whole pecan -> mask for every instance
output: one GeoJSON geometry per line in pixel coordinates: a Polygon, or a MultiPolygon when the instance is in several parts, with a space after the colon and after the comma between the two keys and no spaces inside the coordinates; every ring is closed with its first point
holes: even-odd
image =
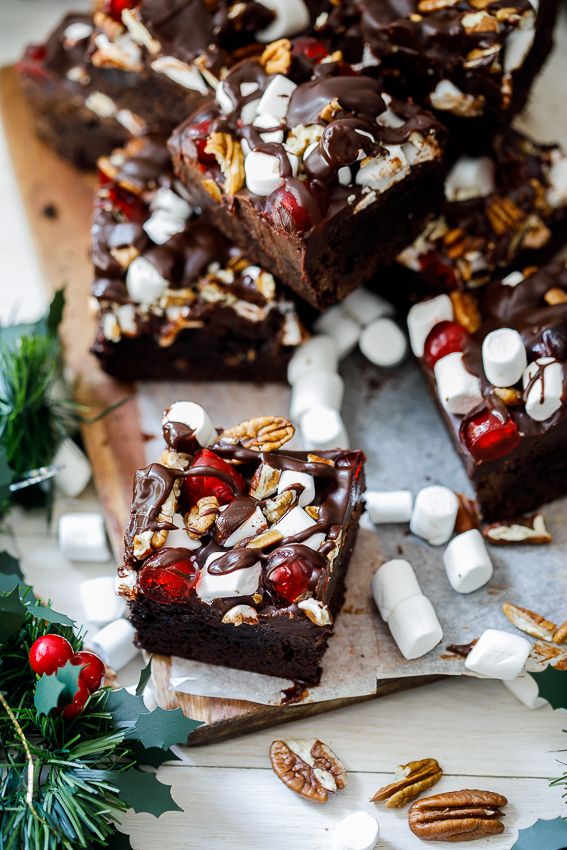
{"type": "Polygon", "coordinates": [[[346,771],[338,757],[320,740],[308,740],[299,739],[285,741],[277,740],[272,743],[270,750],[270,758],[274,772],[283,783],[292,790],[307,799],[320,803],[327,802],[329,792],[341,791],[346,785],[346,771]]]}
{"type": "Polygon", "coordinates": [[[410,828],[415,835],[422,839],[454,842],[472,840],[502,833],[505,829],[501,819],[503,813],[499,810],[508,804],[507,798],[500,794],[488,791],[467,789],[444,793],[424,798],[413,803],[408,812],[408,820],[410,828]]]}

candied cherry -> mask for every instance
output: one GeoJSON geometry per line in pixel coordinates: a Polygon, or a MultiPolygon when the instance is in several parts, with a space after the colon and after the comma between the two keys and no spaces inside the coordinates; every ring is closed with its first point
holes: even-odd
{"type": "Polygon", "coordinates": [[[270,196],[267,206],[267,212],[272,221],[289,232],[303,233],[311,228],[318,222],[325,211],[328,200],[324,189],[314,182],[308,184],[304,183],[300,184],[300,189],[292,188],[286,181],[270,196]]]}
{"type": "Polygon", "coordinates": [[[194,144],[197,151],[197,156],[200,163],[205,166],[216,165],[216,160],[215,155],[205,151],[213,118],[205,118],[192,123],[188,129],[188,133],[194,144]]]}
{"type": "Polygon", "coordinates": [[[20,73],[43,80],[47,78],[47,73],[44,67],[44,62],[46,57],[47,51],[45,44],[31,44],[26,47],[23,57],[17,64],[17,68],[20,73]]]}
{"type": "Polygon", "coordinates": [[[180,559],[161,566],[144,565],[139,574],[139,583],[142,590],[147,597],[161,604],[174,603],[180,603],[186,601],[196,585],[199,575],[199,568],[196,558],[191,556],[186,559],[180,559]]]}
{"type": "Polygon", "coordinates": [[[185,479],[183,485],[183,497],[188,506],[193,506],[203,497],[215,495],[220,505],[229,504],[238,493],[244,492],[247,483],[234,466],[226,462],[214,452],[206,448],[200,450],[195,456],[189,471],[204,466],[219,473],[218,477],[213,474],[197,475],[188,475],[185,479]]]}
{"type": "Polygon", "coordinates": [[[297,38],[293,42],[293,56],[303,56],[307,59],[315,62],[319,62],[326,58],[329,54],[324,44],[320,40],[306,36],[297,38]]]}
{"type": "Polygon", "coordinates": [[[437,252],[432,250],[418,258],[421,271],[429,283],[441,290],[451,290],[455,288],[457,284],[455,273],[451,266],[443,262],[437,252]]]}
{"type": "Polygon", "coordinates": [[[79,678],[79,686],[72,699],[61,711],[63,718],[68,719],[72,719],[78,716],[83,710],[87,701],[91,694],[91,692],[85,683],[81,682],[79,678]]]}
{"type": "Polygon", "coordinates": [[[312,570],[309,564],[305,563],[301,558],[295,557],[291,557],[290,559],[271,570],[268,577],[271,584],[274,589],[280,597],[290,603],[292,603],[308,590],[312,577],[312,570]]]}
{"type": "Polygon", "coordinates": [[[87,651],[79,651],[73,655],[70,662],[74,665],[83,665],[79,675],[79,685],[84,685],[88,689],[89,693],[93,693],[100,688],[104,678],[105,672],[105,667],[104,663],[100,657],[94,653],[87,651]]]}
{"type": "Polygon", "coordinates": [[[511,452],[519,445],[521,438],[517,425],[511,418],[505,421],[497,412],[489,410],[482,410],[462,423],[460,433],[461,439],[475,459],[481,461],[492,461],[500,459],[511,452]]]}
{"type": "Polygon", "coordinates": [[[138,4],[138,0],[105,0],[104,11],[116,21],[121,22],[122,20],[122,13],[124,10],[133,8],[138,4]]]}
{"type": "Polygon", "coordinates": [[[427,337],[424,346],[424,361],[429,368],[433,369],[438,360],[450,353],[464,351],[467,345],[469,338],[469,334],[463,326],[456,322],[452,321],[442,321],[435,325],[427,337]]]}
{"type": "Polygon", "coordinates": [[[30,648],[29,655],[30,666],[35,673],[39,675],[50,675],[54,673],[74,656],[73,649],[69,641],[63,637],[55,634],[47,634],[37,639],[30,648]]]}
{"type": "Polygon", "coordinates": [[[142,222],[146,216],[146,206],[140,197],[116,185],[109,189],[108,196],[113,208],[121,213],[125,217],[127,221],[138,222],[142,222]]]}

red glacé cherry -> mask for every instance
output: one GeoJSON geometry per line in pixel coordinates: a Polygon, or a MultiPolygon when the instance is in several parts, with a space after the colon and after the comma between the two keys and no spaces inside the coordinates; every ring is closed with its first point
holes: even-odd
{"type": "Polygon", "coordinates": [[[54,634],[47,634],[37,639],[32,645],[29,652],[29,659],[32,670],[39,675],[50,675],[54,673],[74,656],[73,649],[68,640],[61,636],[54,634]]]}
{"type": "Polygon", "coordinates": [[[298,56],[303,56],[315,62],[319,62],[326,58],[329,54],[324,44],[320,41],[314,38],[308,36],[296,38],[293,42],[293,55],[298,56]]]}
{"type": "MultiPolygon", "coordinates": [[[[189,597],[197,582],[199,575],[199,567],[197,561],[194,557],[190,557],[186,560],[179,560],[163,566],[144,566],[139,573],[139,583],[142,590],[147,597],[161,604],[185,602],[189,597]]],[[[162,553],[167,550],[161,550],[162,553]]]]}
{"type": "Polygon", "coordinates": [[[108,196],[113,207],[121,213],[128,221],[135,222],[142,222],[146,218],[147,212],[147,208],[143,201],[136,195],[118,186],[114,186],[108,190],[108,196]]]}
{"type": "Polygon", "coordinates": [[[31,44],[26,47],[23,58],[17,64],[17,70],[21,73],[42,80],[47,79],[47,73],[44,64],[47,52],[45,44],[31,44]]]}
{"type": "Polygon", "coordinates": [[[137,5],[138,0],[106,0],[104,9],[106,13],[119,22],[122,22],[122,12],[126,9],[130,9],[137,5]]]}
{"type": "Polygon", "coordinates": [[[269,216],[274,223],[291,232],[302,233],[310,229],[324,215],[328,201],[326,193],[315,184],[301,184],[301,197],[297,192],[290,188],[285,183],[270,196],[266,209],[269,216]]]}
{"type": "Polygon", "coordinates": [[[450,265],[444,263],[440,256],[433,250],[432,250],[418,258],[421,271],[428,281],[436,288],[441,291],[454,289],[457,283],[456,277],[454,271],[450,265]]]}
{"type": "Polygon", "coordinates": [[[450,353],[464,351],[469,339],[469,334],[463,326],[456,322],[452,321],[442,321],[435,325],[429,334],[424,345],[424,360],[427,366],[432,369],[438,360],[450,353]]]}
{"type": "Polygon", "coordinates": [[[213,118],[206,118],[192,124],[188,129],[188,133],[194,144],[196,149],[199,162],[204,165],[208,166],[216,164],[216,159],[215,155],[205,151],[213,118]]]}
{"type": "Polygon", "coordinates": [[[210,449],[201,449],[195,456],[189,471],[203,466],[207,466],[221,473],[222,477],[217,477],[213,475],[188,475],[185,479],[183,485],[183,498],[187,505],[193,506],[203,497],[215,495],[220,505],[229,504],[237,494],[245,490],[246,482],[234,466],[226,462],[210,449]],[[233,488],[222,478],[227,476],[234,483],[233,488]]]}
{"type": "Polygon", "coordinates": [[[85,683],[81,682],[80,677],[78,688],[73,697],[72,701],[63,708],[61,712],[62,716],[66,719],[72,719],[78,716],[83,710],[87,701],[91,694],[91,692],[85,683]]]}
{"type": "Polygon", "coordinates": [[[93,653],[88,651],[80,651],[75,653],[71,660],[72,665],[82,665],[79,677],[79,686],[84,685],[87,689],[89,693],[92,693],[100,688],[104,678],[105,672],[105,667],[104,663],[100,657],[93,653]]]}
{"type": "Polygon", "coordinates": [[[495,461],[510,453],[519,445],[521,438],[517,425],[511,418],[505,421],[494,411],[483,410],[462,423],[460,433],[461,439],[475,459],[481,461],[495,461]]]}
{"type": "Polygon", "coordinates": [[[298,558],[295,558],[278,566],[269,573],[269,581],[279,596],[288,602],[292,603],[308,590],[312,575],[312,571],[310,567],[298,558]]]}

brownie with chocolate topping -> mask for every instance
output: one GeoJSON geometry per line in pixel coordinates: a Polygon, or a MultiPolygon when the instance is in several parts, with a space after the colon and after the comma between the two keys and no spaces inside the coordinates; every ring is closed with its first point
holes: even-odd
{"type": "Polygon", "coordinates": [[[375,274],[417,235],[428,215],[440,199],[444,130],[430,114],[410,102],[395,100],[385,93],[379,80],[360,75],[337,54],[314,56],[301,45],[290,42],[268,45],[260,57],[245,60],[235,66],[216,88],[216,100],[208,102],[177,129],[170,140],[175,172],[218,227],[313,306],[322,308],[332,304],[375,274]]]}
{"type": "Polygon", "coordinates": [[[96,274],[91,290],[97,318],[97,333],[91,351],[98,357],[104,370],[123,380],[156,379],[285,381],[288,359],[306,335],[292,298],[277,284],[272,275],[251,262],[217,230],[205,222],[189,202],[184,191],[174,180],[167,148],[163,140],[149,137],[132,140],[127,146],[98,161],[101,184],[96,197],[92,235],[92,256],[96,274]]]}
{"type": "Polygon", "coordinates": [[[157,462],[136,473],[129,526],[125,538],[125,561],[118,574],[118,591],[127,599],[140,648],[313,684],[320,678],[322,658],[343,598],[345,578],[363,507],[364,453],[339,449],[313,454],[287,450],[285,446],[295,431],[289,420],[271,416],[259,417],[225,430],[214,429],[204,409],[192,402],[177,402],[165,411],[163,423],[167,448],[157,462]]]}

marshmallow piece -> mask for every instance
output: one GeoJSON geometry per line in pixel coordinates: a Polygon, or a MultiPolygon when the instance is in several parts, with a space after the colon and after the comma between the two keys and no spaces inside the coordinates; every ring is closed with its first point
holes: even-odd
{"type": "Polygon", "coordinates": [[[438,392],[442,406],[447,412],[457,415],[465,415],[482,402],[482,397],[480,380],[469,372],[465,367],[462,353],[457,351],[446,355],[435,363],[434,372],[438,392]]]}
{"type": "Polygon", "coordinates": [[[280,120],[272,115],[266,114],[258,114],[254,120],[253,124],[256,129],[262,130],[266,130],[269,132],[261,132],[260,135],[263,141],[267,143],[275,142],[276,143],[282,143],[284,139],[284,131],[279,128],[281,123],[280,120]]]}
{"type": "Polygon", "coordinates": [[[531,362],[527,367],[523,375],[523,386],[527,393],[525,405],[526,413],[536,421],[544,421],[553,415],[562,406],[564,377],[563,364],[551,357],[543,357],[531,362]]]}
{"type": "Polygon", "coordinates": [[[101,514],[85,512],[63,514],[59,519],[58,530],[58,541],[60,549],[69,560],[80,562],[104,562],[109,560],[110,555],[106,540],[104,521],[101,514]]]}
{"type": "Polygon", "coordinates": [[[559,154],[553,158],[548,176],[550,187],[548,194],[548,198],[551,205],[555,207],[563,205],[567,202],[567,157],[559,154]]]}
{"type": "Polygon", "coordinates": [[[163,426],[170,422],[183,424],[194,432],[194,438],[199,445],[204,448],[213,444],[216,440],[218,436],[217,432],[204,408],[200,405],[194,402],[188,401],[176,401],[165,410],[162,421],[163,426]]]}
{"type": "Polygon", "coordinates": [[[358,322],[346,313],[341,304],[332,307],[320,315],[314,324],[314,329],[319,333],[328,335],[335,343],[337,349],[339,360],[351,353],[357,345],[360,334],[360,326],[358,322]]]}
{"type": "Polygon", "coordinates": [[[536,710],[548,705],[548,701],[539,696],[539,689],[536,681],[529,673],[525,673],[512,680],[504,680],[503,684],[519,701],[532,710],[536,710]]]}
{"type": "Polygon", "coordinates": [[[372,577],[371,586],[373,597],[382,619],[387,623],[392,612],[398,604],[412,597],[422,595],[421,589],[412,566],[406,559],[393,559],[381,565],[372,577]]]}
{"type": "Polygon", "coordinates": [[[421,488],[416,498],[410,524],[410,529],[412,533],[424,539],[432,545],[441,545],[447,542],[453,533],[459,505],[457,497],[453,491],[446,487],[437,485],[421,488]]]}
{"type": "Polygon", "coordinates": [[[505,74],[509,74],[521,68],[531,49],[535,38],[535,19],[532,13],[522,21],[520,26],[509,34],[506,41],[503,68],[505,74]]]}
{"type": "Polygon", "coordinates": [[[122,598],[116,595],[114,576],[105,576],[84,581],[80,586],[79,593],[87,621],[99,625],[106,624],[123,616],[127,607],[122,598]]]}
{"type": "MultiPolygon", "coordinates": [[[[272,528],[280,532],[286,538],[292,537],[317,524],[302,507],[298,505],[286,513],[272,528]]],[[[307,546],[312,549],[317,550],[325,539],[325,534],[321,532],[317,532],[305,540],[301,541],[303,545],[307,546]]]]}
{"type": "Polygon", "coordinates": [[[360,325],[364,326],[377,319],[394,315],[394,309],[392,305],[384,299],[362,287],[360,287],[348,295],[341,303],[340,307],[353,319],[360,325]]]}
{"type": "Polygon", "coordinates": [[[185,88],[198,92],[203,95],[209,95],[210,90],[207,86],[203,77],[198,69],[194,65],[190,65],[172,56],[159,56],[151,62],[151,69],[158,74],[162,74],[177,84],[185,88]]]}
{"type": "Polygon", "coordinates": [[[457,161],[449,173],[445,185],[445,194],[448,201],[460,201],[478,197],[485,197],[491,194],[495,188],[495,163],[490,157],[474,157],[462,156],[457,161]]]}
{"type": "Polygon", "coordinates": [[[477,590],[483,586],[493,577],[493,566],[485,543],[481,533],[478,529],[471,529],[454,537],[448,545],[443,554],[443,560],[448,579],[453,589],[458,593],[467,594],[477,590]]]}
{"type": "Polygon", "coordinates": [[[76,498],[83,492],[90,480],[92,473],[90,464],[86,456],[72,439],[66,438],[60,445],[53,459],[53,465],[62,467],[54,477],[55,488],[64,496],[70,498],[76,498]]]}
{"type": "Polygon", "coordinates": [[[291,96],[297,87],[296,84],[282,74],[277,74],[272,77],[259,102],[257,111],[261,115],[273,116],[277,119],[277,123],[286,117],[291,96]]]}
{"type": "Polygon", "coordinates": [[[372,322],[365,327],[360,335],[359,344],[360,350],[369,361],[377,366],[392,367],[399,365],[405,357],[407,352],[407,344],[406,337],[395,322],[388,318],[381,318],[372,322]]]}
{"type": "Polygon", "coordinates": [[[308,450],[313,450],[345,449],[349,447],[349,442],[345,427],[340,414],[334,409],[321,405],[313,407],[304,413],[301,419],[300,425],[304,444],[308,450]]]}
{"type": "Polygon", "coordinates": [[[337,177],[340,185],[345,186],[349,186],[352,182],[352,172],[349,166],[343,166],[338,169],[337,173],[337,177]]]}
{"type": "Polygon", "coordinates": [[[278,39],[295,35],[307,28],[310,22],[310,16],[308,8],[303,0],[259,0],[263,6],[274,12],[274,20],[263,30],[256,33],[257,40],[261,43],[268,43],[278,39]]]}
{"type": "Polygon", "coordinates": [[[278,494],[296,484],[304,486],[304,488],[299,497],[298,504],[301,508],[311,504],[315,497],[315,481],[312,475],[302,472],[291,470],[284,470],[281,474],[278,484],[278,494]]]}
{"type": "Polygon", "coordinates": [[[507,286],[514,287],[518,285],[524,281],[524,276],[522,272],[518,271],[513,271],[501,280],[501,284],[507,286]]]}
{"type": "Polygon", "coordinates": [[[175,529],[168,531],[166,545],[170,548],[185,548],[191,550],[195,550],[200,548],[203,542],[199,539],[195,540],[190,537],[187,532],[183,516],[177,513],[172,517],[172,524],[176,526],[175,529]]]}
{"type": "Polygon", "coordinates": [[[226,540],[222,545],[226,548],[232,548],[247,538],[252,537],[261,532],[267,529],[268,525],[264,515],[260,507],[256,507],[254,513],[243,522],[226,540]]]}
{"type": "Polygon", "coordinates": [[[254,121],[257,115],[258,108],[260,101],[258,98],[253,100],[249,101],[243,105],[240,111],[240,118],[244,126],[245,125],[252,124],[254,121]]]}
{"type": "Polygon", "coordinates": [[[174,218],[187,220],[193,211],[191,205],[183,198],[171,189],[165,186],[161,186],[155,193],[150,204],[150,211],[160,210],[167,213],[174,218]]]}
{"type": "Polygon", "coordinates": [[[175,217],[163,210],[158,209],[143,223],[143,229],[154,244],[162,245],[169,241],[173,236],[183,231],[186,225],[185,219],[175,217]]]}
{"type": "Polygon", "coordinates": [[[226,87],[224,81],[220,81],[216,88],[215,95],[216,101],[222,113],[226,115],[231,113],[234,109],[234,105],[226,90],[226,87]]]}
{"type": "MultiPolygon", "coordinates": [[[[274,155],[257,150],[253,150],[245,157],[244,164],[247,189],[252,193],[261,196],[267,196],[273,193],[283,183],[279,159],[274,155]]],[[[289,152],[287,155],[292,169],[293,176],[297,176],[298,158],[289,152]]]]}
{"type": "Polygon", "coordinates": [[[332,850],[373,850],[377,842],[380,832],[379,825],[375,817],[365,811],[357,811],[345,817],[334,830],[332,840],[332,850]]]}
{"type": "Polygon", "coordinates": [[[388,154],[372,157],[368,163],[360,167],[355,179],[355,184],[380,192],[384,192],[405,176],[409,168],[409,164],[402,147],[398,145],[383,145],[388,154]]]}
{"type": "Polygon", "coordinates": [[[298,380],[292,389],[290,407],[290,413],[292,421],[298,421],[305,412],[314,406],[324,406],[339,410],[343,399],[344,389],[344,382],[338,374],[326,371],[309,372],[298,380]]]}
{"type": "Polygon", "coordinates": [[[509,328],[501,328],[487,334],[482,345],[482,356],[484,372],[488,381],[497,387],[511,387],[521,379],[527,364],[527,355],[522,337],[517,330],[509,328]]]}
{"type": "Polygon", "coordinates": [[[297,349],[290,360],[287,373],[288,382],[293,386],[305,375],[311,372],[327,371],[332,373],[336,372],[338,363],[338,354],[336,345],[329,336],[320,335],[312,337],[297,349]]]}
{"type": "Polygon", "coordinates": [[[216,599],[229,598],[241,596],[251,596],[257,591],[262,571],[261,563],[259,561],[251,567],[247,567],[216,575],[209,573],[207,568],[213,561],[222,556],[223,553],[214,553],[207,560],[205,565],[202,569],[195,588],[197,596],[208,605],[216,599]]]}
{"type": "Polygon", "coordinates": [[[119,671],[129,663],[138,653],[138,648],[134,645],[135,629],[128,620],[121,618],[108,624],[94,635],[88,642],[93,651],[100,656],[105,665],[115,671],[119,671]]]}
{"type": "Polygon", "coordinates": [[[129,265],[126,277],[126,285],[130,296],[135,303],[151,304],[162,296],[168,287],[168,282],[151,262],[143,256],[138,256],[129,265]]]}
{"type": "Polygon", "coordinates": [[[429,652],[442,640],[443,632],[432,604],[426,596],[421,594],[412,596],[400,602],[389,615],[388,626],[391,633],[403,656],[408,660],[419,658],[429,652]]]}
{"type": "Polygon", "coordinates": [[[410,490],[400,490],[398,491],[367,491],[365,494],[365,499],[369,516],[372,523],[376,525],[394,523],[408,523],[411,518],[413,507],[413,496],[410,490]]]}
{"type": "Polygon", "coordinates": [[[518,635],[495,629],[487,629],[483,633],[465,660],[466,668],[475,673],[486,678],[509,680],[517,678],[523,669],[531,650],[531,645],[529,641],[518,635]]]}
{"type": "Polygon", "coordinates": [[[455,318],[452,303],[448,295],[443,294],[419,303],[412,306],[408,313],[407,322],[411,348],[416,357],[422,357],[424,352],[424,345],[427,337],[432,329],[439,323],[443,321],[451,321],[455,318]]]}

